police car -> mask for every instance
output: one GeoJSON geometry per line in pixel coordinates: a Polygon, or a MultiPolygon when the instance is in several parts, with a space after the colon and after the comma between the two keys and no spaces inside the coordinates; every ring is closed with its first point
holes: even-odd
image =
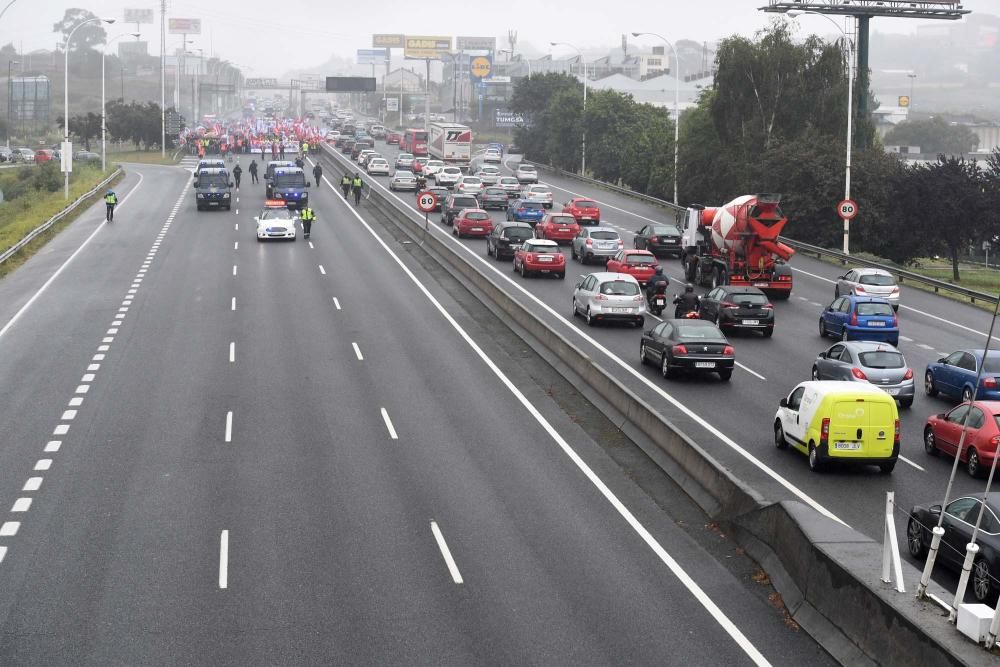
{"type": "Polygon", "coordinates": [[[307,206],[309,197],[307,188],[311,187],[311,183],[306,180],[305,172],[300,168],[296,167],[275,168],[270,185],[270,198],[274,200],[281,200],[289,207],[303,208],[307,206]]]}
{"type": "Polygon", "coordinates": [[[295,223],[299,215],[289,209],[284,200],[266,200],[264,207],[255,219],[256,223],[256,236],[258,241],[285,239],[294,241],[296,237],[296,230],[295,223]]]}

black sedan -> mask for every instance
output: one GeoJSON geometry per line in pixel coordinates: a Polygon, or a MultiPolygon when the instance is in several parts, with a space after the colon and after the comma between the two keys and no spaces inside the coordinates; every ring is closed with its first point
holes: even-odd
{"type": "Polygon", "coordinates": [[[652,329],[644,332],[640,346],[640,356],[643,364],[657,363],[664,378],[670,378],[680,371],[699,373],[718,373],[721,380],[728,381],[731,377],[735,363],[735,351],[719,328],[713,323],[696,319],[666,320],[652,329]]]}
{"type": "Polygon", "coordinates": [[[426,192],[432,192],[437,198],[437,202],[433,210],[434,211],[440,211],[443,202],[450,192],[447,188],[438,186],[431,186],[422,190],[418,188],[414,191],[417,197],[426,192]]]}
{"type": "Polygon", "coordinates": [[[478,197],[482,209],[487,210],[493,208],[501,210],[506,210],[509,202],[509,198],[506,190],[493,186],[488,186],[482,191],[478,197]]]}
{"type": "MultiPolygon", "coordinates": [[[[977,539],[980,549],[974,560],[968,588],[977,602],[987,603],[997,598],[998,588],[996,578],[1000,572],[1000,492],[992,492],[987,495],[986,505],[977,539]]],[[[971,540],[973,528],[978,518],[982,505],[980,498],[966,496],[955,499],[948,504],[942,524],[944,531],[936,561],[957,573],[961,572],[967,545],[971,540]]],[[[911,510],[907,530],[908,552],[914,557],[922,560],[926,557],[931,543],[931,529],[937,525],[941,511],[941,504],[915,505],[911,510]]]]}
{"type": "Polygon", "coordinates": [[[675,225],[651,224],[645,226],[634,234],[634,249],[647,250],[658,256],[669,255],[680,257],[682,252],[681,233],[675,225]]]}
{"type": "Polygon", "coordinates": [[[759,289],[754,287],[726,285],[715,288],[702,298],[699,307],[699,317],[716,323],[722,330],[731,329],[759,331],[766,337],[772,337],[775,319],[774,309],[767,296],[759,289]]]}

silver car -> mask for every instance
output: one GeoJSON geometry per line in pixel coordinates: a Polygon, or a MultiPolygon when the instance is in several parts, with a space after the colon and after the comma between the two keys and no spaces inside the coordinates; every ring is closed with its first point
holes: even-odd
{"type": "Polygon", "coordinates": [[[519,183],[523,184],[528,183],[538,183],[538,172],[534,165],[522,163],[518,165],[515,175],[519,183]]]}
{"type": "Polygon", "coordinates": [[[413,163],[414,155],[409,153],[401,153],[397,155],[394,166],[396,170],[411,170],[413,163]]]}
{"type": "Polygon", "coordinates": [[[480,178],[485,185],[496,185],[501,177],[500,171],[497,167],[489,166],[483,166],[475,175],[480,178]]]}
{"type": "Polygon", "coordinates": [[[915,391],[913,373],[902,354],[892,344],[864,341],[848,341],[835,344],[827,350],[819,354],[814,363],[812,373],[812,380],[835,380],[871,383],[897,399],[901,407],[908,408],[912,405],[915,391]]]}
{"type": "Polygon", "coordinates": [[[435,175],[435,183],[438,185],[451,188],[463,177],[461,169],[453,166],[446,166],[438,171],[435,175]]]}
{"type": "Polygon", "coordinates": [[[552,208],[554,199],[552,190],[546,185],[536,183],[523,188],[521,195],[521,199],[530,199],[543,202],[546,208],[552,208]]]}
{"type": "Polygon", "coordinates": [[[585,264],[592,261],[605,263],[625,246],[617,231],[606,228],[581,227],[580,233],[573,239],[571,247],[573,258],[585,264]]]}
{"type": "Polygon", "coordinates": [[[397,169],[390,180],[390,190],[417,190],[417,183],[415,175],[412,172],[399,169],[397,169]]]}
{"type": "Polygon", "coordinates": [[[835,288],[835,296],[850,295],[868,296],[886,299],[892,306],[894,310],[898,310],[900,289],[894,277],[889,272],[875,268],[858,268],[850,271],[838,278],[835,288]]]}
{"type": "Polygon", "coordinates": [[[521,185],[515,177],[501,177],[498,181],[497,186],[503,189],[507,192],[509,198],[518,198],[520,194],[521,185]]]}
{"type": "Polygon", "coordinates": [[[629,322],[636,326],[640,326],[644,323],[646,311],[645,302],[639,283],[632,275],[607,272],[600,272],[582,276],[577,284],[573,296],[573,315],[584,315],[588,324],[592,325],[598,321],[620,320],[629,322]]]}
{"type": "Polygon", "coordinates": [[[483,182],[479,177],[473,176],[464,176],[458,181],[454,187],[455,192],[466,194],[479,195],[482,191],[484,186],[483,182]]]}
{"type": "Polygon", "coordinates": [[[431,159],[427,161],[422,170],[423,173],[427,179],[433,179],[438,171],[439,171],[445,167],[444,161],[431,159]]]}
{"type": "Polygon", "coordinates": [[[366,165],[367,174],[373,175],[377,174],[384,175],[390,175],[390,168],[387,160],[381,157],[369,159],[366,165]]]}

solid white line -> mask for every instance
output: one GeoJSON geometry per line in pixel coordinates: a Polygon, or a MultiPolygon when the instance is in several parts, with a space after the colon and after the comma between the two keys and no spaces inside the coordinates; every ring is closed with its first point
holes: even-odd
{"type": "MultiPolygon", "coordinates": [[[[466,343],[542,427],[562,450],[640,537],[739,646],[757,665],[769,665],[768,661],[668,552],[662,546],[572,448],[559,433],[462,327],[365,220],[352,207],[346,206],[349,210],[466,343]]],[[[336,192],[332,183],[324,175],[323,180],[336,192]]],[[[719,437],[726,437],[716,431],[719,437]]]]}
{"type": "Polygon", "coordinates": [[[455,584],[463,584],[463,579],[455,561],[440,529],[437,523],[433,519],[430,523],[434,537],[445,561],[452,578],[455,584]]]}
{"type": "Polygon", "coordinates": [[[13,513],[16,512],[26,512],[29,510],[32,503],[32,498],[18,498],[15,502],[10,511],[13,513]]]}
{"type": "Polygon", "coordinates": [[[763,381],[767,381],[765,377],[742,364],[738,362],[734,362],[736,366],[742,369],[758,378],[763,381]]]}
{"type": "MultiPolygon", "coordinates": [[[[108,226],[102,221],[99,225],[82,243],[60,266],[32,296],[12,317],[0,330],[0,339],[8,331],[48,288],[64,270],[98,233],[108,226]]],[[[138,172],[139,180],[133,188],[120,200],[118,207],[120,208],[142,184],[143,175],[138,172]]]]}
{"type": "Polygon", "coordinates": [[[390,435],[391,439],[396,440],[398,439],[398,437],[391,420],[385,407],[381,407],[381,414],[390,435]]]}
{"type": "Polygon", "coordinates": [[[337,310],[341,310],[341,306],[337,297],[333,297],[333,302],[337,310]]]}
{"type": "Polygon", "coordinates": [[[322,273],[320,274],[326,275],[326,271],[323,265],[319,265],[319,271],[322,273]]]}
{"type": "Polygon", "coordinates": [[[229,359],[230,363],[234,363],[235,361],[235,342],[231,342],[229,348],[229,359]]]}
{"type": "Polygon", "coordinates": [[[219,589],[225,589],[228,587],[228,574],[229,540],[229,530],[222,530],[220,539],[219,574],[219,589]]]}
{"type": "Polygon", "coordinates": [[[42,477],[30,477],[26,482],[22,490],[26,492],[37,491],[40,487],[42,483],[43,479],[42,477]]]}
{"type": "Polygon", "coordinates": [[[925,469],[919,465],[905,457],[899,454],[899,459],[915,468],[921,472],[925,472],[925,469]]]}
{"type": "Polygon", "coordinates": [[[231,302],[231,310],[234,311],[236,310],[236,297],[232,297],[231,302]]]}
{"type": "Polygon", "coordinates": [[[352,345],[354,349],[356,356],[359,361],[363,360],[363,356],[357,343],[352,341],[352,345]]]}
{"type": "Polygon", "coordinates": [[[232,411],[227,412],[225,432],[225,442],[231,442],[232,433],[233,413],[232,411]]]}

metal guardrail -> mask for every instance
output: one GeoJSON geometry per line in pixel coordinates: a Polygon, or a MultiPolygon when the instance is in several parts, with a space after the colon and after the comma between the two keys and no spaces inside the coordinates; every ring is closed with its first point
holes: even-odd
{"type": "MultiPolygon", "coordinates": [[[[935,293],[948,292],[967,298],[973,303],[980,302],[994,304],[998,301],[998,296],[962,287],[945,281],[927,277],[914,272],[847,254],[798,241],[782,236],[781,241],[804,253],[834,259],[845,264],[849,263],[884,270],[895,276],[899,284],[908,281],[932,288],[935,293]]],[[[556,174],[666,208],[675,213],[687,210],[671,202],[633,191],[623,187],[586,177],[548,165],[534,163],[538,169],[556,174]]]]}
{"type": "Polygon", "coordinates": [[[120,166],[109,176],[91,190],[81,196],[61,211],[44,223],[33,230],[7,250],[0,255],[0,265],[21,250],[29,243],[79,206],[85,201],[91,197],[108,184],[122,172],[120,166]]]}

